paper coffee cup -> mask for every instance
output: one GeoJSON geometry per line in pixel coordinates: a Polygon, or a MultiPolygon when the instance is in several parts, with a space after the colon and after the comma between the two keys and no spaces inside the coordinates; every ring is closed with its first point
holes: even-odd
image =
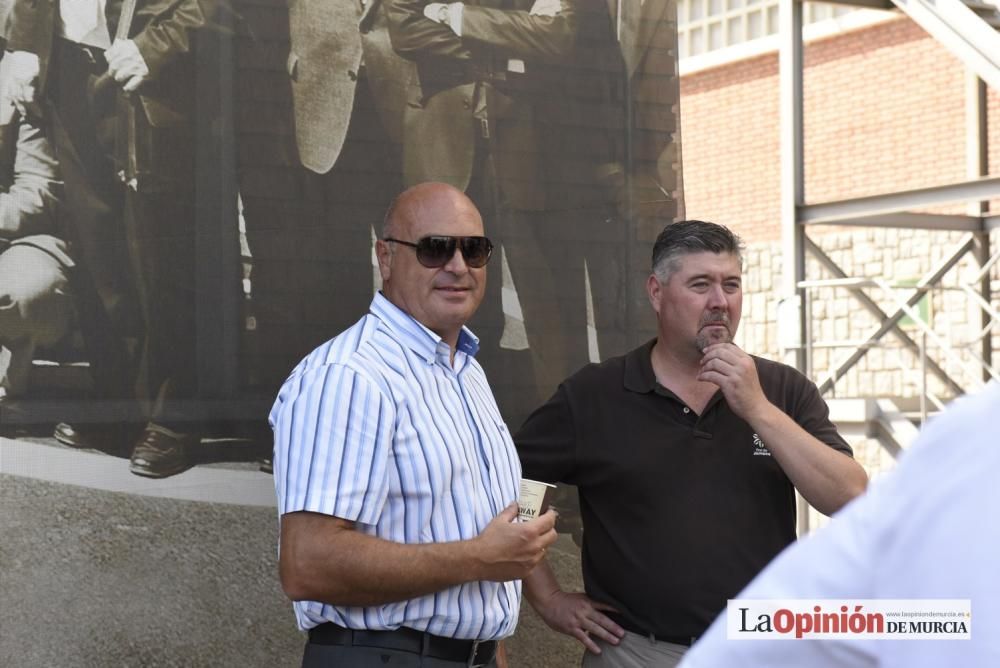
{"type": "Polygon", "coordinates": [[[520,521],[527,521],[537,518],[546,512],[556,486],[551,484],[522,478],[520,485],[520,493],[518,502],[520,521]]]}

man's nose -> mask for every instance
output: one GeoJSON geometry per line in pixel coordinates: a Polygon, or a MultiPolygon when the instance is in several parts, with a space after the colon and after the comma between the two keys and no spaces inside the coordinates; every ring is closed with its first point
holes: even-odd
{"type": "Polygon", "coordinates": [[[468,266],[462,253],[460,245],[456,245],[455,251],[448,262],[444,265],[443,269],[453,274],[460,275],[468,272],[468,266]]]}
{"type": "Polygon", "coordinates": [[[724,292],[721,285],[714,285],[709,290],[707,306],[713,310],[724,309],[728,306],[724,292]]]}

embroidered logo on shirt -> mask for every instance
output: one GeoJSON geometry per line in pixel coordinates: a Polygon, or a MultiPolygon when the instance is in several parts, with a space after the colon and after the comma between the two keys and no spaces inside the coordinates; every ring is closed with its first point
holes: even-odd
{"type": "Polygon", "coordinates": [[[758,434],[754,433],[753,436],[753,444],[755,448],[754,453],[755,456],[772,456],[770,452],[766,447],[763,441],[758,434]]]}

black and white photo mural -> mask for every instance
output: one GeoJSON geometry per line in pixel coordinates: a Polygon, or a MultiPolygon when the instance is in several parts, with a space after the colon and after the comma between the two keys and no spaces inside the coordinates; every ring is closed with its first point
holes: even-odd
{"type": "Polygon", "coordinates": [[[464,190],[479,208],[494,248],[485,300],[469,327],[480,337],[480,359],[512,432],[570,374],[585,364],[623,353],[655,334],[644,289],[653,239],[665,224],[683,217],[676,0],[478,0],[444,3],[422,0],[0,0],[4,46],[0,67],[0,559],[0,665],[294,665],[300,648],[289,608],[278,587],[267,412],[281,384],[303,355],[363,317],[380,282],[373,249],[391,198],[415,183],[440,180],[464,190]],[[151,621],[154,613],[170,613],[165,634],[151,621]]]}
{"type": "Polygon", "coordinates": [[[481,359],[508,420],[518,424],[566,375],[588,362],[619,353],[651,334],[642,285],[650,243],[663,224],[682,212],[675,8],[673,0],[548,0],[441,4],[403,0],[374,0],[369,3],[298,0],[285,17],[273,4],[250,4],[240,11],[249,29],[237,41],[238,92],[248,97],[235,103],[240,183],[247,240],[254,263],[250,279],[258,345],[258,381],[274,388],[304,353],[363,313],[379,280],[370,253],[388,200],[403,188],[424,181],[445,181],[466,191],[483,213],[488,234],[497,244],[485,301],[471,326],[481,339],[481,359]]]}

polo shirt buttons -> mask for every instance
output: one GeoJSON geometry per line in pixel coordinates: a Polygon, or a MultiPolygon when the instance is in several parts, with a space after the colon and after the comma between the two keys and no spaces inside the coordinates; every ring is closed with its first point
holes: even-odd
{"type": "Polygon", "coordinates": [[[687,414],[691,412],[689,408],[688,407],[684,407],[683,410],[684,413],[687,414]]]}

